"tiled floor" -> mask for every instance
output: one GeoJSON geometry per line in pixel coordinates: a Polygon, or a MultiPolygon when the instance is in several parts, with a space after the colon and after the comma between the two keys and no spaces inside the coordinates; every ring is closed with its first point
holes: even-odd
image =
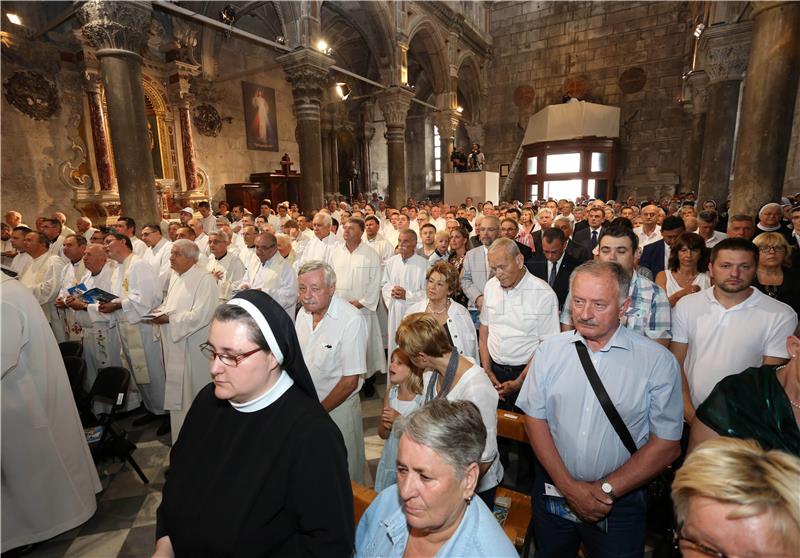
{"type": "MultiPolygon", "coordinates": [[[[144,484],[128,464],[116,463],[103,463],[98,470],[103,488],[97,496],[98,506],[95,515],[81,526],[35,546],[23,554],[13,551],[3,554],[1,558],[15,558],[20,555],[29,558],[61,558],[72,557],[95,558],[139,558],[151,556],[154,548],[156,512],[161,500],[161,494],[170,446],[170,436],[156,436],[157,422],[141,427],[133,427],[132,422],[141,415],[134,414],[121,420],[117,424],[128,432],[128,438],[138,445],[133,457],[151,482],[144,484]]],[[[378,393],[374,398],[362,400],[366,452],[370,473],[369,485],[374,477],[384,442],[377,434],[378,420],[382,407],[384,385],[380,384],[375,386],[378,393]]],[[[385,381],[382,374],[378,382],[385,381]]]]}

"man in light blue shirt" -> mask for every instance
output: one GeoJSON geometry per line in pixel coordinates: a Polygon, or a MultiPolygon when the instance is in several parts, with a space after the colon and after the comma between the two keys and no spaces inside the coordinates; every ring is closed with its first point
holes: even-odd
{"type": "Polygon", "coordinates": [[[682,395],[679,366],[671,353],[657,343],[622,326],[620,321],[630,303],[628,296],[630,276],[620,265],[610,262],[590,261],[577,268],[571,280],[571,309],[576,330],[545,339],[535,353],[532,371],[526,378],[516,404],[525,411],[528,435],[540,464],[533,487],[533,522],[537,545],[535,558],[576,556],[582,542],[590,556],[642,556],[644,551],[646,501],[643,486],[677,458],[682,430],[682,395]],[[637,450],[632,456],[608,419],[583,370],[575,344],[585,344],[592,364],[635,443],[637,450]]]}

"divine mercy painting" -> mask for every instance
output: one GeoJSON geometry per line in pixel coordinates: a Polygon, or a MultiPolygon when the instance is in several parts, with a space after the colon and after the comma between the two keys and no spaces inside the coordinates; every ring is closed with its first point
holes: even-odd
{"type": "Polygon", "coordinates": [[[243,97],[246,131],[247,149],[254,150],[278,151],[277,126],[277,119],[274,89],[249,82],[242,82],[243,97]]]}

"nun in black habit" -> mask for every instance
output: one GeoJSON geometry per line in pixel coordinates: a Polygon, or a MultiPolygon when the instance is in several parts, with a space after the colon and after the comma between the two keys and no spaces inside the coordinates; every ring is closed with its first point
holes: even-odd
{"type": "Polygon", "coordinates": [[[156,556],[231,556],[236,558],[263,556],[303,556],[348,557],[352,554],[354,535],[353,503],[344,443],[339,430],[320,405],[295,334],[294,326],[283,308],[264,292],[245,290],[216,310],[203,352],[210,358],[211,383],[196,396],[170,455],[170,467],[157,515],[156,556]]]}

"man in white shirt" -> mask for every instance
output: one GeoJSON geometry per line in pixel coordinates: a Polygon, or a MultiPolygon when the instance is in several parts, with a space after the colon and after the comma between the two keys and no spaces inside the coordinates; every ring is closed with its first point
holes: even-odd
{"type": "Polygon", "coordinates": [[[219,299],[221,304],[227,302],[239,288],[241,282],[244,278],[246,269],[241,259],[229,250],[230,243],[225,232],[217,231],[209,235],[209,246],[210,254],[206,268],[215,279],[219,290],[219,299]]]}
{"type": "Polygon", "coordinates": [[[306,245],[301,256],[295,261],[295,269],[299,269],[303,265],[310,261],[322,261],[329,264],[330,252],[342,242],[336,235],[331,233],[332,219],[330,215],[320,212],[315,215],[313,219],[313,226],[314,236],[306,245]]]}
{"type": "Polygon", "coordinates": [[[660,227],[657,223],[659,213],[659,209],[656,205],[652,204],[646,206],[641,210],[640,214],[642,221],[642,225],[633,229],[639,238],[639,244],[640,248],[652,243],[656,242],[661,239],[660,227]]]}
{"type": "Polygon", "coordinates": [[[333,250],[331,254],[330,264],[337,276],[336,295],[358,309],[365,320],[367,335],[367,353],[366,358],[367,376],[372,377],[376,372],[387,369],[382,337],[377,315],[377,308],[381,295],[381,266],[377,252],[361,241],[364,230],[364,222],[359,219],[351,218],[343,226],[344,243],[333,250]]]}
{"type": "Polygon", "coordinates": [[[461,287],[469,302],[468,309],[477,328],[479,322],[479,314],[483,306],[484,286],[491,276],[488,261],[488,249],[500,236],[500,220],[496,217],[490,216],[481,219],[480,226],[478,231],[481,245],[468,251],[464,258],[461,280],[461,287]]]}
{"type": "MultiPolygon", "coordinates": [[[[69,294],[68,290],[80,284],[86,270],[83,259],[87,243],[85,237],[79,234],[71,234],[64,239],[63,252],[68,262],[62,269],[59,292],[55,302],[58,326],[64,329],[65,339],[79,341],[81,337],[80,327],[76,325],[74,313],[66,304],[65,300],[69,294]]],[[[54,328],[57,324],[51,324],[54,328]]]]}
{"type": "Polygon", "coordinates": [[[288,263],[278,252],[276,236],[271,233],[262,233],[256,237],[255,243],[256,257],[247,263],[247,273],[240,286],[241,291],[249,288],[261,290],[268,294],[285,309],[288,315],[294,320],[297,300],[297,277],[293,269],[288,263]]]}
{"type": "Polygon", "coordinates": [[[362,315],[356,308],[336,295],[336,274],[329,265],[318,261],[313,261],[301,267],[299,274],[299,290],[302,307],[297,316],[296,331],[301,350],[321,403],[342,432],[347,452],[350,478],[357,482],[364,483],[365,456],[363,426],[360,401],[358,395],[361,385],[361,375],[366,372],[366,326],[362,315]]]}
{"type": "Polygon", "coordinates": [[[493,276],[485,284],[479,332],[479,348],[482,366],[500,395],[499,408],[513,411],[517,396],[530,366],[532,357],[536,349],[545,338],[559,333],[558,300],[555,293],[545,282],[529,273],[524,264],[524,259],[515,242],[506,238],[500,238],[491,245],[488,254],[490,270],[493,276]]]}
{"type": "Polygon", "coordinates": [[[432,205],[430,212],[431,213],[429,222],[436,227],[437,231],[444,230],[446,225],[446,220],[441,217],[442,209],[437,205],[432,205]]]}
{"type": "Polygon", "coordinates": [[[67,340],[66,333],[58,318],[58,314],[54,304],[59,292],[62,270],[66,261],[57,255],[52,255],[49,251],[48,239],[43,233],[31,232],[26,235],[24,243],[25,249],[32,259],[19,279],[22,284],[30,290],[41,306],[50,324],[57,341],[62,342],[67,340]]]}
{"type": "Polygon", "coordinates": [[[746,239],[728,238],[717,244],[713,249],[709,268],[714,284],[712,288],[683,297],[673,309],[671,350],[681,365],[684,377],[684,417],[688,425],[692,423],[697,406],[701,404],[720,380],[729,375],[740,373],[749,367],[785,363],[789,357],[786,346],[786,338],[793,333],[797,323],[797,315],[789,306],[767,296],[751,286],[756,273],[759,254],[756,246],[746,239]]]}
{"type": "Polygon", "coordinates": [[[94,228],[90,219],[84,216],[80,216],[76,221],[76,232],[82,235],[86,238],[87,242],[89,242],[93,233],[98,229],[94,228]]]}
{"type": "Polygon", "coordinates": [[[147,249],[142,257],[145,261],[158,271],[159,284],[162,291],[165,294],[167,290],[172,272],[170,261],[172,243],[162,236],[160,227],[154,223],[143,226],[141,234],[143,242],[147,245],[147,249]]]}
{"type": "Polygon", "coordinates": [[[172,244],[170,261],[174,271],[165,300],[155,313],[159,315],[151,321],[160,327],[166,374],[166,382],[162,396],[165,409],[170,410],[170,424],[173,443],[177,439],[185,417],[193,400],[203,387],[208,384],[209,362],[198,347],[207,340],[211,319],[218,304],[218,289],[212,276],[198,264],[199,248],[189,240],[181,239],[172,244]]]}
{"type": "Polygon", "coordinates": [[[42,219],[41,231],[45,236],[49,243],[48,252],[52,255],[60,257],[65,265],[67,261],[63,254],[62,248],[64,239],[66,235],[61,224],[61,222],[56,219],[44,218],[46,219],[42,219]]]}
{"type": "Polygon", "coordinates": [[[10,269],[21,276],[32,260],[32,257],[26,253],[24,245],[25,236],[32,231],[27,226],[17,226],[13,228],[11,235],[11,241],[12,247],[16,250],[17,254],[13,258],[10,264],[10,269]]]}
{"type": "Polygon", "coordinates": [[[712,210],[704,210],[699,213],[697,217],[698,225],[697,233],[705,240],[706,247],[710,249],[712,248],[722,240],[728,237],[725,233],[715,230],[716,226],[718,223],[718,217],[716,211],[712,210]]]}
{"type": "Polygon", "coordinates": [[[241,236],[245,248],[240,250],[239,256],[246,268],[255,256],[255,240],[258,235],[256,228],[251,225],[247,225],[242,228],[241,236]]]}
{"type": "Polygon", "coordinates": [[[380,228],[380,222],[378,218],[372,215],[366,217],[364,221],[365,231],[363,238],[366,244],[372,248],[378,254],[381,266],[382,271],[386,261],[394,255],[394,248],[388,240],[379,232],[380,228]]]}
{"type": "Polygon", "coordinates": [[[140,257],[143,257],[147,249],[147,245],[136,236],[136,224],[133,218],[127,217],[119,217],[115,226],[116,231],[130,238],[133,248],[133,253],[140,257]]]}
{"type": "Polygon", "coordinates": [[[216,218],[213,214],[210,205],[208,201],[201,201],[198,205],[198,210],[202,217],[199,221],[205,234],[209,234],[217,230],[216,218]]]}
{"type": "Polygon", "coordinates": [[[388,311],[387,338],[389,356],[395,349],[395,333],[408,308],[425,298],[427,281],[426,276],[428,265],[427,260],[415,253],[417,237],[413,230],[409,229],[400,230],[397,249],[398,253],[387,261],[384,270],[382,281],[382,295],[388,311]]]}

